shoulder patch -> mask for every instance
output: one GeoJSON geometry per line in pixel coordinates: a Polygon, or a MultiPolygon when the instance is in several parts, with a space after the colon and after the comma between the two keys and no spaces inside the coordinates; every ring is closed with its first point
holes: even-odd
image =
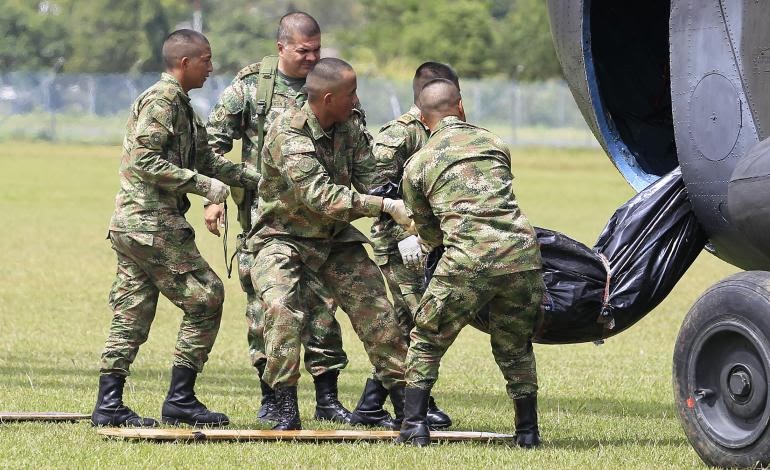
{"type": "Polygon", "coordinates": [[[255,63],[247,66],[240,70],[237,75],[237,79],[241,79],[249,75],[253,75],[254,74],[259,73],[260,67],[260,63],[255,63]]]}
{"type": "Polygon", "coordinates": [[[296,112],[291,120],[290,125],[293,129],[299,130],[303,129],[304,126],[307,120],[307,115],[303,112],[296,112]]]}
{"type": "Polygon", "coordinates": [[[409,113],[404,113],[406,114],[401,115],[396,121],[405,125],[407,125],[415,121],[420,122],[418,118],[409,113]]]}

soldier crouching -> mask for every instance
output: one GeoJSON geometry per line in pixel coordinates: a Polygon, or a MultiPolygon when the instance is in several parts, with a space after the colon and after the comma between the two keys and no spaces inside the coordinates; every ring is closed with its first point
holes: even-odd
{"type": "Polygon", "coordinates": [[[529,448],[540,444],[536,407],[537,381],[534,353],[531,342],[545,288],[542,279],[540,254],[534,230],[520,210],[513,194],[510,154],[505,144],[496,136],[488,131],[466,123],[459,88],[450,80],[438,79],[426,84],[419,96],[421,119],[432,131],[429,140],[406,164],[402,183],[405,203],[412,213],[416,231],[422,243],[431,247],[442,245],[446,248],[417,310],[406,361],[404,418],[398,441],[427,446],[431,439],[426,417],[431,389],[437,379],[440,360],[465,325],[473,323],[477,313],[484,307],[489,307],[489,327],[493,355],[507,382],[507,393],[514,402],[516,413],[516,440],[518,445],[529,448]]]}

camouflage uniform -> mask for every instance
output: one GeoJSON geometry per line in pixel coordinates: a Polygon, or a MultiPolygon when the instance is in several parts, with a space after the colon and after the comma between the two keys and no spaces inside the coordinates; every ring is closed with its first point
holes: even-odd
{"type": "Polygon", "coordinates": [[[352,192],[351,185],[363,194],[374,185],[376,174],[370,139],[357,112],[346,122],[336,124],[329,133],[324,132],[307,103],[300,109],[288,110],[276,119],[269,129],[262,155],[262,180],[259,187],[259,203],[256,222],[249,235],[248,248],[258,253],[251,273],[253,282],[266,306],[266,323],[265,336],[268,359],[263,379],[272,387],[292,387],[298,382],[300,330],[319,301],[318,296],[308,285],[321,284],[329,290],[338,304],[349,316],[354,329],[362,341],[379,378],[388,387],[403,384],[403,361],[406,349],[392,306],[387,299],[380,271],[368,257],[362,244],[368,239],[348,222],[357,218],[380,215],[382,198],[352,192]]]}
{"type": "MultiPolygon", "coordinates": [[[[218,102],[211,112],[207,128],[210,144],[216,153],[223,155],[232,150],[233,139],[242,139],[242,161],[251,163],[259,168],[261,159],[258,138],[258,87],[260,79],[260,62],[243,68],[232,82],[223,92],[218,102]]],[[[319,284],[317,291],[321,302],[310,317],[302,342],[305,347],[305,366],[314,377],[332,370],[341,370],[347,365],[348,359],[342,347],[341,328],[334,316],[336,308],[330,294],[319,284]]],[[[246,314],[248,325],[247,338],[252,365],[262,370],[266,361],[263,332],[264,328],[264,313],[261,302],[252,285],[250,269],[254,261],[254,254],[242,250],[237,253],[239,278],[243,290],[247,296],[246,314]]],[[[286,77],[276,72],[271,105],[265,118],[264,129],[285,109],[302,105],[306,97],[300,90],[306,80],[286,77]]],[[[251,207],[250,221],[255,221],[258,198],[251,192],[240,193],[233,191],[233,198],[247,198],[246,205],[251,207]]],[[[243,239],[251,226],[243,224],[244,233],[238,239],[243,239]]]]}
{"type": "Polygon", "coordinates": [[[194,231],[183,216],[191,205],[185,193],[205,195],[211,186],[210,175],[232,185],[255,187],[260,179],[256,169],[246,164],[236,164],[212,153],[208,145],[205,127],[193,111],[188,96],[173,76],[163,73],[161,80],[140,95],[134,103],[128,120],[120,171],[120,189],[116,197],[116,207],[110,223],[110,238],[118,259],[117,274],[108,299],[114,313],[109,335],[102,355],[101,372],[127,375],[140,345],[146,341],[155,312],[160,292],[184,311],[176,347],[174,365],[201,371],[215,340],[220,323],[224,294],[222,282],[201,256],[194,243],[194,231]]]}
{"type": "MultiPolygon", "coordinates": [[[[407,338],[414,324],[413,317],[424,290],[422,270],[404,265],[398,247],[398,242],[410,236],[389,217],[386,223],[376,219],[372,226],[371,233],[375,261],[382,270],[392,293],[399,322],[407,338]]],[[[374,141],[373,149],[378,173],[397,185],[401,180],[406,160],[423,146],[428,138],[428,130],[419,119],[420,111],[415,105],[407,113],[383,126],[374,141]]]]}
{"type": "Polygon", "coordinates": [[[485,329],[490,333],[494,357],[506,380],[508,394],[513,400],[537,392],[535,361],[530,339],[539,314],[544,287],[541,275],[541,261],[534,230],[520,210],[513,194],[510,155],[506,145],[492,133],[461,121],[455,117],[446,117],[440,123],[424,147],[407,162],[403,182],[404,199],[413,216],[419,234],[426,243],[435,246],[443,244],[446,248],[418,308],[406,363],[406,385],[429,390],[437,380],[440,359],[464,326],[473,322],[476,313],[485,306],[490,307],[489,322],[485,329]]]}

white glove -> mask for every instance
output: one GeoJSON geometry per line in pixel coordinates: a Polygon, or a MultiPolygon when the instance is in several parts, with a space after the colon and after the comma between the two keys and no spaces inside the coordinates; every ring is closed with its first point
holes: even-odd
{"type": "Polygon", "coordinates": [[[383,211],[391,215],[395,222],[403,226],[409,226],[412,222],[411,218],[408,215],[403,200],[397,200],[386,198],[383,199],[382,211],[383,211]]]}
{"type": "Polygon", "coordinates": [[[225,202],[230,193],[230,190],[228,186],[217,179],[211,178],[210,181],[210,187],[205,196],[208,200],[212,202],[217,204],[225,202]]]}
{"type": "Polygon", "coordinates": [[[403,263],[408,266],[414,266],[419,267],[423,257],[423,253],[420,244],[419,238],[413,235],[401,240],[398,244],[398,248],[402,258],[403,263]]]}

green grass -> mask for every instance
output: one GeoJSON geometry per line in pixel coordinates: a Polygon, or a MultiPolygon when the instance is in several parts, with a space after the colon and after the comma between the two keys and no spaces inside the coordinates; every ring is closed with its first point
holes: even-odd
{"type": "MultiPolygon", "coordinates": [[[[178,444],[135,443],[104,440],[87,424],[0,424],[0,467],[202,467],[431,468],[439,467],[588,468],[685,468],[703,466],[681,431],[672,403],[671,360],[676,334],[685,312],[708,286],[737,270],[704,252],[667,299],[637,325],[603,345],[536,346],[540,382],[540,416],[544,447],[531,452],[496,445],[454,444],[421,449],[383,444],[302,444],[280,443],[178,444]]],[[[0,211],[6,221],[0,241],[0,411],[90,411],[95,399],[99,357],[111,317],[106,301],[116,263],[105,237],[118,184],[119,147],[77,146],[4,142],[0,156],[0,211]]],[[[513,160],[517,196],[533,224],[555,229],[591,245],[614,209],[633,194],[600,150],[515,149],[513,160]]],[[[513,412],[485,335],[468,327],[445,357],[434,395],[457,423],[456,429],[512,432],[513,412]]],[[[258,384],[248,362],[245,340],[244,298],[235,279],[226,280],[227,297],[222,330],[196,391],[208,406],[229,413],[233,428],[258,428],[254,418],[258,403],[258,384]]],[[[157,417],[166,390],[175,335],[181,315],[168,301],[162,301],[148,342],[141,349],[124,397],[138,412],[157,417]]],[[[371,369],[345,315],[339,314],[351,363],[340,378],[341,400],[352,408],[371,369]]],[[[194,208],[188,216],[197,230],[200,249],[218,273],[225,277],[220,240],[204,231],[198,197],[193,196],[194,208]]],[[[305,375],[300,383],[301,412],[305,428],[330,428],[312,420],[312,383],[305,375]]]]}

